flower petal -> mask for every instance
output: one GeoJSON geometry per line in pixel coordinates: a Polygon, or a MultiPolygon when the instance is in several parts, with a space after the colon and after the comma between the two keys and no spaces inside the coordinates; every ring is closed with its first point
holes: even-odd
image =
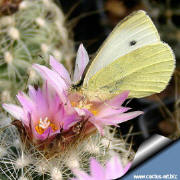
{"type": "Polygon", "coordinates": [[[83,116],[90,116],[90,114],[91,114],[88,110],[75,107],[74,106],[74,110],[78,113],[78,115],[82,117],[83,116]]]}
{"type": "Polygon", "coordinates": [[[23,107],[25,111],[30,112],[32,112],[34,108],[34,104],[32,100],[25,94],[23,92],[19,92],[18,95],[16,95],[19,101],[23,107]]]}
{"type": "Polygon", "coordinates": [[[56,124],[58,123],[60,127],[61,129],[61,127],[65,130],[67,130],[77,122],[78,122],[76,116],[76,114],[69,115],[65,114],[66,112],[65,113],[63,108],[60,109],[62,110],[57,111],[59,112],[55,114],[54,117],[54,123],[56,124]]]}
{"type": "Polygon", "coordinates": [[[16,105],[12,104],[3,104],[2,107],[9,113],[17,119],[20,120],[22,120],[24,116],[24,113],[22,108],[16,105]]]}
{"type": "Polygon", "coordinates": [[[123,103],[128,97],[129,91],[124,91],[124,92],[116,96],[112,99],[107,102],[108,105],[115,107],[117,107],[117,108],[121,106],[123,103]]]}
{"type": "Polygon", "coordinates": [[[36,91],[34,87],[30,85],[29,84],[28,90],[29,88],[29,96],[34,102],[36,98],[36,91]]]}
{"type": "Polygon", "coordinates": [[[125,175],[130,168],[132,164],[130,161],[125,167],[124,169],[124,173],[125,175]]]}
{"type": "Polygon", "coordinates": [[[39,87],[36,92],[36,97],[35,101],[36,107],[36,112],[37,110],[40,117],[43,117],[43,115],[47,115],[48,110],[49,110],[47,97],[44,97],[44,95],[41,89],[39,87]]]}
{"type": "Polygon", "coordinates": [[[109,107],[106,107],[102,109],[97,115],[98,118],[103,118],[107,116],[111,116],[120,114],[125,112],[131,109],[132,108],[126,107],[120,107],[119,109],[117,108],[118,109],[113,109],[109,107]]]}
{"type": "Polygon", "coordinates": [[[60,96],[63,99],[61,100],[65,100],[64,93],[64,91],[68,89],[68,88],[65,82],[58,73],[55,72],[44,66],[38,64],[34,64],[33,66],[35,70],[36,69],[44,79],[48,81],[48,82],[56,91],[60,96]]]}
{"type": "Polygon", "coordinates": [[[122,177],[127,171],[130,168],[131,164],[132,163],[128,163],[127,167],[123,168],[123,166],[121,162],[120,157],[117,156],[119,155],[115,155],[115,157],[114,155],[106,165],[106,178],[109,179],[114,179],[122,177]]]}
{"type": "Polygon", "coordinates": [[[31,123],[32,127],[32,131],[34,139],[34,140],[38,140],[42,141],[46,139],[46,137],[47,139],[50,134],[51,136],[51,129],[49,128],[45,130],[43,134],[38,134],[36,130],[35,131],[35,126],[32,124],[31,123]]]}
{"type": "Polygon", "coordinates": [[[82,43],[79,47],[77,54],[75,65],[74,75],[73,80],[74,83],[76,83],[80,81],[84,71],[89,61],[89,59],[88,54],[83,45],[82,43]]]}
{"type": "Polygon", "coordinates": [[[118,124],[134,118],[144,113],[141,111],[133,111],[135,112],[130,112],[121,114],[119,115],[109,116],[99,119],[96,120],[99,121],[103,124],[106,125],[118,125],[118,124]]]}
{"type": "Polygon", "coordinates": [[[96,117],[92,117],[88,120],[93,124],[94,124],[102,136],[103,135],[104,135],[103,127],[107,125],[111,125],[118,126],[118,124],[134,118],[143,113],[142,111],[135,111],[133,112],[125,113],[118,115],[115,114],[115,115],[103,117],[104,118],[99,118],[98,116],[96,117]]]}
{"type": "Polygon", "coordinates": [[[55,59],[53,56],[50,56],[50,64],[52,68],[52,70],[53,70],[59,74],[66,82],[69,86],[71,83],[71,81],[69,73],[63,65],[56,60],[55,59]]]}
{"type": "Polygon", "coordinates": [[[89,120],[97,129],[102,136],[104,135],[104,129],[103,131],[104,124],[100,119],[96,119],[93,117],[92,116],[89,120]]]}
{"type": "Polygon", "coordinates": [[[105,179],[105,171],[104,167],[100,164],[93,158],[92,158],[90,162],[91,175],[94,179],[101,180],[105,179]]]}

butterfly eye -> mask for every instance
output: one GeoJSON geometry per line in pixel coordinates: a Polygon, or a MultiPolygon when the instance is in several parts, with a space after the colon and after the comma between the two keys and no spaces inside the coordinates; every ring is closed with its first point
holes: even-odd
{"type": "Polygon", "coordinates": [[[137,42],[135,40],[131,40],[133,41],[130,41],[130,46],[134,46],[137,42]]]}

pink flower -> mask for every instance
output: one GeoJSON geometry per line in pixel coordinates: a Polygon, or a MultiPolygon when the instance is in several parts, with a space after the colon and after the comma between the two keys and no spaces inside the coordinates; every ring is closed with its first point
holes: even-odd
{"type": "Polygon", "coordinates": [[[80,81],[85,68],[87,65],[89,61],[88,55],[82,44],[81,44],[78,50],[77,55],[75,66],[74,76],[72,82],[68,72],[62,64],[61,64],[57,61],[51,56],[50,57],[50,65],[52,69],[52,70],[44,66],[38,64],[34,64],[33,66],[42,77],[44,79],[48,81],[50,85],[56,89],[56,90],[60,95],[61,97],[62,92],[66,92],[71,86],[74,83],[76,83],[80,81]]]}
{"type": "Polygon", "coordinates": [[[30,138],[34,141],[42,141],[54,137],[58,134],[62,134],[66,137],[75,136],[79,133],[79,126],[85,135],[94,132],[97,128],[102,135],[103,133],[103,128],[107,125],[113,125],[117,126],[118,124],[133,118],[141,114],[141,111],[130,112],[126,113],[130,108],[121,106],[128,96],[128,90],[110,100],[103,102],[99,102],[93,101],[85,96],[79,91],[72,90],[73,83],[76,83],[81,80],[82,75],[89,61],[88,55],[82,44],[80,46],[77,54],[74,77],[72,82],[68,72],[63,65],[59,63],[50,55],[50,61],[51,69],[38,64],[33,65],[33,66],[45,81],[44,85],[42,89],[38,88],[37,90],[31,86],[29,88],[29,96],[28,96],[21,92],[17,96],[18,99],[22,107],[11,104],[4,104],[3,108],[17,119],[20,120],[30,138]]]}
{"type": "MultiPolygon", "coordinates": [[[[74,71],[73,81],[71,81],[69,74],[63,65],[59,63],[51,56],[50,61],[51,69],[41,65],[35,64],[34,67],[40,74],[56,91],[60,96],[63,102],[62,93],[67,95],[71,105],[76,111],[79,115],[84,117],[90,122],[98,129],[101,134],[103,134],[103,127],[106,125],[113,125],[117,126],[117,124],[121,123],[128,120],[136,117],[142,113],[141,111],[137,111],[124,113],[131,109],[126,107],[122,107],[123,102],[125,101],[128,96],[129,91],[126,91],[119,95],[108,101],[102,102],[96,102],[92,101],[86,97],[80,92],[68,92],[73,84],[80,81],[83,73],[89,61],[88,55],[85,49],[82,44],[81,44],[78,50],[75,67],[75,73],[74,71]]],[[[65,99],[66,103],[67,101],[66,97],[65,99]]]]}
{"type": "Polygon", "coordinates": [[[123,176],[129,169],[131,165],[131,163],[128,163],[124,168],[119,157],[117,156],[119,155],[115,155],[107,162],[105,167],[104,167],[100,164],[93,158],[91,159],[90,164],[90,175],[82,171],[75,169],[73,171],[77,178],[73,178],[72,180],[110,180],[119,178],[123,176]]]}
{"type": "Polygon", "coordinates": [[[92,117],[88,120],[95,125],[101,134],[103,134],[103,130],[104,126],[109,125],[119,126],[118,125],[118,124],[134,118],[143,113],[142,111],[134,111],[126,113],[124,113],[131,109],[132,108],[124,107],[122,105],[127,98],[129,93],[129,91],[124,91],[124,92],[116,96],[112,99],[102,103],[102,104],[97,107],[96,108],[95,113],[96,111],[96,116],[90,116],[92,117]]]}
{"type": "MultiPolygon", "coordinates": [[[[77,123],[80,119],[76,111],[71,105],[66,92],[70,87],[72,83],[68,72],[61,63],[58,63],[51,55],[50,60],[50,64],[52,67],[53,71],[44,66],[38,65],[34,65],[35,69],[38,69],[38,72],[44,77],[45,81],[44,85],[42,89],[38,88],[37,90],[33,87],[29,85],[29,97],[21,91],[17,96],[17,97],[22,107],[12,104],[3,104],[3,108],[18,120],[20,120],[22,124],[25,129],[27,134],[33,142],[38,143],[50,138],[54,137],[58,134],[63,133],[65,137],[69,135],[67,132],[71,127],[77,123]]],[[[78,62],[74,75],[74,81],[78,81],[81,77],[85,67],[89,61],[88,58],[87,53],[84,49],[83,45],[80,45],[80,48],[79,48],[76,62],[78,62]],[[81,67],[78,66],[81,64],[81,67]],[[81,59],[81,63],[79,62],[81,59]]],[[[69,134],[73,135],[71,132],[69,134]]]]}
{"type": "Polygon", "coordinates": [[[17,119],[21,121],[26,130],[26,132],[31,138],[35,142],[39,141],[43,141],[48,138],[52,137],[61,132],[61,130],[65,131],[67,130],[78,121],[77,114],[73,109],[69,109],[69,111],[66,111],[66,109],[61,99],[57,93],[45,83],[42,89],[38,88],[37,91],[34,87],[30,86],[29,87],[29,96],[21,92],[17,95],[17,97],[22,107],[16,105],[10,104],[3,104],[3,108],[13,116],[17,119]]]}
{"type": "Polygon", "coordinates": [[[75,109],[79,115],[79,116],[83,116],[88,118],[88,122],[92,123],[98,130],[102,135],[105,134],[103,130],[104,126],[111,125],[118,126],[118,124],[134,118],[143,113],[142,111],[138,111],[126,112],[132,108],[127,107],[123,107],[122,105],[127,98],[129,93],[129,91],[124,91],[124,92],[116,96],[110,100],[100,102],[92,101],[83,98],[83,95],[75,93],[70,95],[69,98],[71,102],[71,104],[75,109]]]}

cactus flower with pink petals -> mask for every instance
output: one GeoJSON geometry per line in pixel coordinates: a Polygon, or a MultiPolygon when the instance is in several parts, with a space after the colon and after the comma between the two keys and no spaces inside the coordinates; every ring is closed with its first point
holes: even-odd
{"type": "Polygon", "coordinates": [[[79,115],[80,116],[84,116],[88,117],[88,121],[92,123],[99,131],[103,135],[103,127],[106,125],[115,125],[134,118],[143,113],[141,111],[137,111],[124,113],[131,109],[126,107],[121,106],[128,97],[129,91],[125,91],[122,93],[116,96],[112,99],[107,101],[98,102],[92,101],[79,92],[70,92],[68,91],[73,84],[81,80],[84,71],[89,61],[88,55],[85,49],[82,44],[81,44],[78,50],[75,66],[74,76],[72,82],[69,74],[63,65],[59,63],[51,56],[50,61],[51,69],[41,65],[35,64],[34,67],[40,74],[43,78],[49,82],[56,90],[60,95],[62,92],[66,93],[70,102],[71,106],[73,106],[79,115]]]}
{"type": "Polygon", "coordinates": [[[25,129],[28,136],[35,142],[41,142],[47,139],[60,133],[61,133],[61,130],[65,131],[69,129],[72,125],[77,122],[78,118],[77,117],[77,113],[71,109],[66,110],[64,105],[61,99],[58,94],[49,87],[47,83],[46,82],[41,90],[40,88],[36,89],[30,85],[29,88],[29,96],[21,92],[18,93],[17,97],[22,107],[16,105],[10,104],[3,104],[3,108],[17,119],[21,121],[25,129]]]}
{"type": "Polygon", "coordinates": [[[73,178],[72,180],[109,180],[116,179],[121,177],[128,171],[131,166],[131,162],[129,162],[124,168],[121,162],[120,158],[118,155],[114,155],[106,164],[106,166],[104,167],[100,164],[99,163],[96,159],[92,158],[90,162],[90,175],[82,171],[75,169],[73,171],[77,178],[73,178]]]}
{"type": "Polygon", "coordinates": [[[62,133],[65,139],[70,137],[74,137],[82,131],[86,135],[98,129],[102,135],[104,126],[111,125],[117,126],[118,124],[133,118],[141,114],[141,111],[127,112],[130,108],[121,106],[128,96],[128,90],[107,101],[97,102],[87,98],[79,91],[72,90],[73,83],[80,81],[85,68],[89,61],[89,59],[86,51],[82,45],[80,45],[77,55],[74,76],[72,82],[68,72],[63,65],[59,63],[50,55],[50,63],[51,69],[38,64],[33,65],[36,71],[41,75],[44,80],[44,85],[42,89],[36,89],[30,85],[29,90],[29,96],[28,96],[21,92],[17,96],[18,99],[22,107],[10,104],[4,104],[2,107],[17,119],[21,121],[27,135],[35,142],[40,142],[51,139],[62,133]]]}

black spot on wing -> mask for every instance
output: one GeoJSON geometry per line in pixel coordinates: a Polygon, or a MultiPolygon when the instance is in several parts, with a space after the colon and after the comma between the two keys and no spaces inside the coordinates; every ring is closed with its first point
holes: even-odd
{"type": "Polygon", "coordinates": [[[138,42],[134,40],[133,40],[131,41],[130,41],[129,45],[132,46],[133,46],[138,42]]]}

